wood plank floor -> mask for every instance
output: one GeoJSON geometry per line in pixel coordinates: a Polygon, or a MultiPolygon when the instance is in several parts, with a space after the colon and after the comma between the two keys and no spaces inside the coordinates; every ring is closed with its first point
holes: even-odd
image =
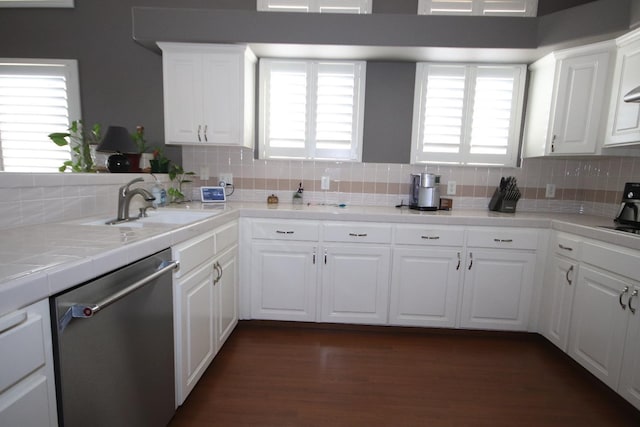
{"type": "Polygon", "coordinates": [[[241,322],[183,406],[179,408],[170,427],[231,426],[579,426],[640,426],[640,413],[543,338],[535,334],[487,333],[396,328],[350,328],[250,321],[241,322]]]}

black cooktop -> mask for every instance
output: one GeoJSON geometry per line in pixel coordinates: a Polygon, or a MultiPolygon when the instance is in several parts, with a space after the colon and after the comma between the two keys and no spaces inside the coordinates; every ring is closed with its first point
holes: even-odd
{"type": "Polygon", "coordinates": [[[625,226],[619,225],[617,226],[599,226],[602,228],[611,229],[609,230],[617,231],[639,235],[640,235],[640,228],[629,226],[625,226]]]}

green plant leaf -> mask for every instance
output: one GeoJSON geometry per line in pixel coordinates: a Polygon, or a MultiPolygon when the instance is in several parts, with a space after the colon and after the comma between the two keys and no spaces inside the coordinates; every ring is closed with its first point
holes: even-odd
{"type": "Polygon", "coordinates": [[[68,133],[52,133],[47,136],[57,145],[60,146],[65,146],[69,144],[69,142],[65,139],[71,135],[68,133]]]}

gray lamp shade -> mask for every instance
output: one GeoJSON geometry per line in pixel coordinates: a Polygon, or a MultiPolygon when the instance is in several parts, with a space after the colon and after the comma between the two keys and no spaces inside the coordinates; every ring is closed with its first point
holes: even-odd
{"type": "Polygon", "coordinates": [[[135,153],[137,152],[137,148],[129,132],[125,127],[117,126],[109,126],[101,142],[96,149],[96,151],[105,152],[135,153]]]}

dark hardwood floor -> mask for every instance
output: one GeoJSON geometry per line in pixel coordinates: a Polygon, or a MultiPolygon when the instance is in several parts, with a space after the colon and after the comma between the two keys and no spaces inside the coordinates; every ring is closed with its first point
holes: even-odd
{"type": "Polygon", "coordinates": [[[231,426],[567,426],[640,426],[640,413],[550,343],[536,334],[492,333],[395,328],[338,327],[250,321],[241,322],[171,423],[170,427],[231,426]]]}

